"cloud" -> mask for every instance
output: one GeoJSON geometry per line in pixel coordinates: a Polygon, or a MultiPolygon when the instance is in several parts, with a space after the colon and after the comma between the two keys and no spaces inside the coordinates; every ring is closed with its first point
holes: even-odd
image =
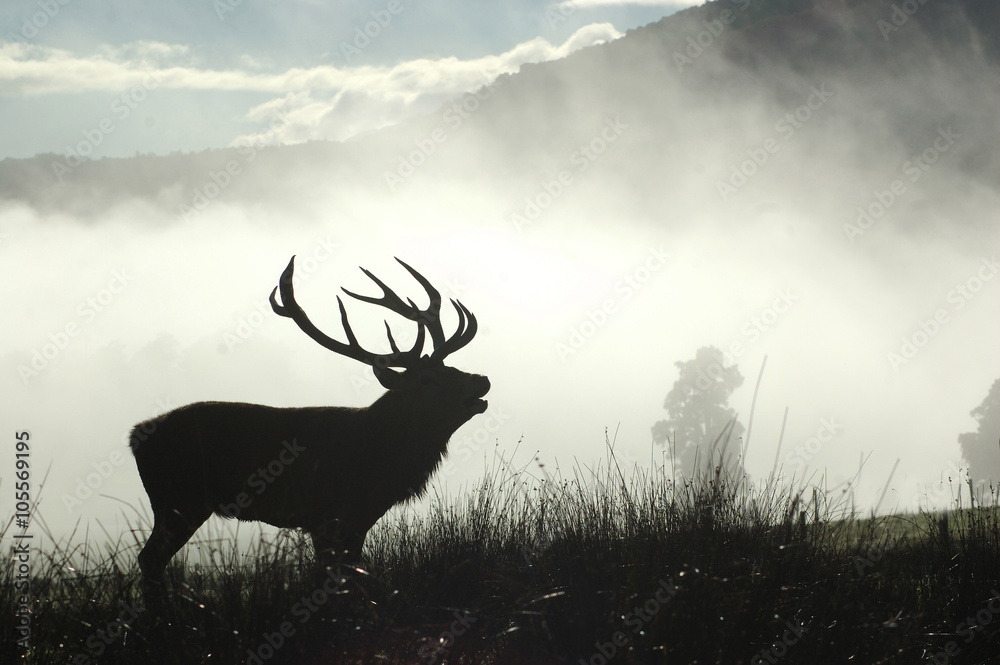
{"type": "Polygon", "coordinates": [[[684,0],[566,0],[554,5],[557,8],[563,8],[586,9],[599,7],[633,5],[634,6],[662,6],[680,9],[699,5],[704,3],[698,1],[684,0]]]}
{"type": "Polygon", "coordinates": [[[386,66],[347,66],[319,65],[270,73],[240,69],[219,70],[197,66],[187,46],[146,41],[101,48],[95,55],[81,56],[66,50],[13,42],[0,47],[0,83],[8,95],[36,95],[125,90],[154,82],[157,89],[273,93],[276,97],[247,111],[246,120],[262,121],[281,116],[280,128],[273,124],[263,133],[240,136],[235,142],[251,138],[268,143],[291,143],[314,139],[342,140],[357,134],[390,125],[417,114],[430,111],[448,99],[483,86],[501,74],[515,72],[522,64],[560,59],[577,50],[619,38],[622,34],[609,23],[596,23],[582,27],[557,46],[540,37],[518,44],[506,52],[465,59],[455,57],[414,59],[386,66]]]}
{"type": "Polygon", "coordinates": [[[407,117],[432,111],[447,100],[488,84],[501,74],[514,72],[524,63],[541,62],[562,58],[579,49],[616,39],[622,35],[611,24],[603,23],[581,27],[561,45],[554,46],[541,37],[517,45],[505,53],[466,60],[454,58],[413,60],[386,68],[365,68],[355,71],[355,77],[331,94],[323,94],[323,89],[313,88],[303,93],[291,93],[257,106],[249,111],[245,119],[258,122],[272,118],[281,118],[281,124],[271,122],[265,131],[236,137],[233,145],[252,140],[258,144],[285,144],[312,140],[343,140],[359,134],[392,125],[407,117]]]}
{"type": "Polygon", "coordinates": [[[305,90],[341,90],[378,88],[403,95],[453,88],[459,89],[482,78],[516,71],[521,64],[559,59],[578,49],[616,39],[622,35],[609,23],[583,26],[560,45],[553,45],[541,37],[522,43],[503,53],[465,60],[452,57],[433,59],[422,58],[385,66],[338,67],[329,65],[289,69],[282,72],[267,74],[236,69],[218,70],[179,65],[163,66],[163,60],[174,60],[188,53],[187,47],[143,41],[119,47],[103,47],[99,54],[82,57],[65,50],[11,42],[0,47],[0,79],[8,95],[31,95],[101,91],[116,92],[136,84],[153,72],[161,80],[159,88],[172,89],[272,92],[283,94],[305,90]]]}

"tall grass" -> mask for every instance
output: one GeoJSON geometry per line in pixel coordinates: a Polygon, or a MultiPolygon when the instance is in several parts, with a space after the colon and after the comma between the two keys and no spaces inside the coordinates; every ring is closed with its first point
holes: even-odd
{"type": "MultiPolygon", "coordinates": [[[[140,610],[135,556],[149,526],[141,522],[101,546],[55,539],[33,560],[31,649],[25,653],[14,643],[14,612],[3,613],[0,663],[87,663],[446,663],[955,663],[999,662],[1000,590],[1000,515],[996,504],[959,507],[944,516],[931,514],[862,519],[815,488],[783,486],[776,481],[753,484],[718,467],[706,467],[697,478],[675,481],[664,467],[622,470],[612,454],[599,469],[550,470],[535,462],[518,470],[498,458],[479,485],[455,498],[436,496],[427,512],[399,511],[381,521],[368,537],[363,568],[316,569],[308,541],[295,531],[259,539],[248,553],[234,546],[232,537],[218,534],[188,546],[188,560],[173,563],[168,572],[173,601],[169,617],[154,617],[140,610]]],[[[13,567],[8,560],[0,577],[0,592],[5,608],[16,608],[13,567]]]]}

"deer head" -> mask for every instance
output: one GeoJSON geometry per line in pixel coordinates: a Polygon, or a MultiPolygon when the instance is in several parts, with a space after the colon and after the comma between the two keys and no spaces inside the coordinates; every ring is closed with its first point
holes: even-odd
{"type": "Polygon", "coordinates": [[[444,358],[471,342],[478,328],[475,316],[457,300],[450,300],[458,316],[458,326],[453,334],[446,338],[441,321],[442,296],[426,278],[402,260],[396,259],[424,289],[429,299],[429,305],[423,310],[411,299],[404,301],[388,286],[367,269],[360,268],[383,292],[379,297],[358,294],[343,288],[344,293],[358,300],[383,307],[417,324],[416,340],[409,350],[400,351],[387,320],[385,326],[391,353],[374,353],[361,347],[350,325],[344,303],[338,294],[337,299],[347,344],[331,338],[316,327],[295,300],[293,285],[294,255],[269,298],[273,310],[281,316],[292,319],[302,331],[325,348],[370,366],[381,385],[390,391],[408,394],[414,412],[432,412],[440,419],[442,414],[448,414],[442,424],[452,431],[473,416],[486,410],[488,403],[480,398],[488,392],[490,383],[486,377],[468,374],[444,365],[444,358]],[[428,333],[434,348],[430,355],[421,355],[428,333]],[[276,299],[280,292],[281,303],[276,299]]]}

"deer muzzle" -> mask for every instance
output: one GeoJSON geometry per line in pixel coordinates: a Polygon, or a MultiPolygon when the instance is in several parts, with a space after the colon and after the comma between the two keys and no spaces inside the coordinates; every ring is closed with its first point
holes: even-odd
{"type": "Polygon", "coordinates": [[[462,404],[474,414],[480,414],[486,411],[488,405],[488,401],[481,398],[487,394],[491,386],[489,379],[481,375],[472,375],[470,382],[470,395],[462,404]]]}

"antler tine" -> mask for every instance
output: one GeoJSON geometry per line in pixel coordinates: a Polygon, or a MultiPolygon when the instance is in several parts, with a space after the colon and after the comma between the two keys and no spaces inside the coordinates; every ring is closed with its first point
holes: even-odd
{"type": "Polygon", "coordinates": [[[345,288],[341,288],[346,294],[361,301],[385,307],[390,310],[411,320],[417,320],[418,316],[415,306],[409,306],[390,288],[369,270],[361,267],[361,270],[374,282],[382,289],[383,293],[381,297],[368,296],[352,292],[345,288]]]}
{"type": "Polygon", "coordinates": [[[387,336],[390,346],[394,353],[398,353],[399,351],[391,332],[391,329],[387,321],[384,321],[387,336]]]}
{"type": "Polygon", "coordinates": [[[378,354],[368,351],[361,347],[350,325],[345,307],[341,298],[337,297],[343,327],[349,343],[345,344],[328,336],[315,326],[295,300],[293,287],[294,255],[279,279],[279,285],[272,292],[269,298],[273,311],[279,315],[293,320],[303,332],[323,347],[374,367],[408,367],[419,358],[424,342],[423,325],[418,331],[416,343],[413,348],[404,352],[400,352],[389,332],[392,354],[378,354]],[[276,296],[280,290],[282,304],[278,304],[276,296]]]}
{"type": "Polygon", "coordinates": [[[457,311],[459,318],[459,324],[455,333],[444,343],[435,347],[431,357],[441,359],[467,345],[477,333],[478,325],[476,318],[464,305],[455,299],[449,300],[457,311]]]}
{"type": "MultiPolygon", "coordinates": [[[[418,354],[423,348],[425,336],[424,325],[418,324],[417,340],[412,349],[405,353],[412,354],[415,350],[418,354]]],[[[400,352],[392,335],[391,329],[387,321],[384,321],[386,332],[391,349],[396,354],[403,352],[400,352]]]]}
{"type": "Polygon", "coordinates": [[[341,316],[342,326],[347,337],[348,338],[349,346],[361,348],[353,331],[350,325],[345,306],[339,295],[336,298],[338,304],[338,308],[341,316]]]}
{"type": "Polygon", "coordinates": [[[405,268],[424,289],[429,298],[430,304],[426,310],[420,310],[410,298],[409,302],[414,311],[418,313],[420,318],[429,329],[435,351],[445,340],[440,315],[442,300],[440,292],[421,274],[401,259],[395,257],[397,262],[405,268]]]}

